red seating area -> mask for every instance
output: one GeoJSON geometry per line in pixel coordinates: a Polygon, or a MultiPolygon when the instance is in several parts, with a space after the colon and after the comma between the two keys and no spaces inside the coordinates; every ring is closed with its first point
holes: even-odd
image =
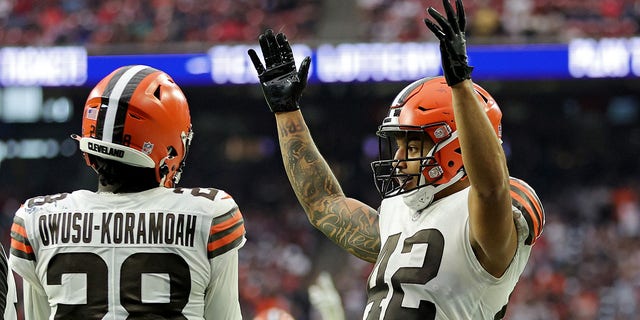
{"type": "MultiPolygon", "coordinates": [[[[640,4],[629,0],[499,0],[468,0],[464,2],[468,23],[467,31],[476,42],[544,42],[548,41],[561,42],[574,37],[627,37],[637,34],[640,15],[640,4]]],[[[372,28],[368,28],[366,36],[371,41],[389,41],[396,39],[410,41],[431,39],[432,35],[424,31],[420,21],[427,15],[423,7],[425,1],[413,0],[392,1],[388,0],[358,0],[361,17],[371,23],[372,28]]],[[[433,7],[444,13],[440,1],[434,1],[433,7]]]]}
{"type": "Polygon", "coordinates": [[[49,1],[22,0],[4,2],[4,6],[0,6],[0,45],[67,45],[147,43],[190,42],[205,42],[210,43],[254,41],[260,31],[268,26],[275,29],[286,28],[287,34],[298,39],[304,39],[312,35],[316,24],[315,10],[318,5],[316,0],[243,1],[223,0],[210,1],[198,0],[148,0],[144,1],[130,0],[86,1],[55,0],[49,1]]]}
{"type": "MultiPolygon", "coordinates": [[[[0,1],[0,45],[69,45],[148,44],[196,42],[212,44],[254,41],[257,34],[268,27],[285,31],[289,37],[299,40],[322,40],[319,31],[324,23],[336,23],[329,14],[322,15],[322,9],[327,1],[315,0],[272,0],[268,1],[246,0],[241,1],[225,0],[212,1],[198,0],[119,0],[93,1],[51,0],[45,1],[21,0],[17,1],[0,1]]],[[[637,34],[640,17],[640,5],[631,0],[466,0],[465,5],[469,23],[467,30],[476,42],[525,42],[564,41],[572,37],[627,37],[637,34]]],[[[357,0],[354,15],[358,19],[363,31],[353,34],[354,41],[419,41],[432,39],[431,33],[425,31],[421,21],[426,16],[424,0],[357,0]]],[[[441,1],[433,1],[433,6],[442,12],[441,1]]]]}

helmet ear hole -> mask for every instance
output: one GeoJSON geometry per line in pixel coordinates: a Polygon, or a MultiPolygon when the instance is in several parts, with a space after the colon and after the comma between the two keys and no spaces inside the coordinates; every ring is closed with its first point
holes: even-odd
{"type": "Polygon", "coordinates": [[[449,161],[447,165],[450,167],[453,167],[455,164],[455,162],[453,161],[449,161]]]}
{"type": "Polygon", "coordinates": [[[170,158],[170,159],[175,157],[178,156],[178,153],[174,147],[170,146],[167,149],[168,154],[168,158],[170,158]]]}
{"type": "Polygon", "coordinates": [[[154,92],[153,95],[159,100],[160,100],[161,86],[158,86],[154,92]]]}
{"type": "Polygon", "coordinates": [[[485,104],[489,102],[489,100],[483,93],[476,89],[473,90],[483,99],[483,100],[485,104]]]}

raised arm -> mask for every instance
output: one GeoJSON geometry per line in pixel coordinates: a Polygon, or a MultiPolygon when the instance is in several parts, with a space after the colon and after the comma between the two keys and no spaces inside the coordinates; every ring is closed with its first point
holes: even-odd
{"type": "Polygon", "coordinates": [[[468,64],[465,35],[464,31],[466,22],[462,1],[457,0],[455,13],[448,0],[442,0],[446,13],[446,18],[431,7],[428,12],[437,24],[425,18],[425,23],[440,41],[443,71],[448,84],[452,88],[454,112],[462,153],[463,162],[471,187],[469,195],[470,225],[470,241],[479,260],[488,272],[496,276],[501,276],[514,256],[517,245],[517,235],[512,213],[508,170],[503,149],[485,110],[487,101],[481,100],[471,80],[472,68],[468,64]]]}
{"type": "Polygon", "coordinates": [[[337,179],[315,145],[298,105],[298,101],[306,84],[310,61],[309,57],[305,58],[297,71],[290,45],[283,33],[274,34],[270,29],[258,37],[265,62],[264,66],[254,50],[249,50],[249,55],[258,73],[265,98],[270,109],[275,115],[284,167],[292,187],[310,222],[330,239],[352,254],[366,261],[375,262],[380,248],[380,242],[377,211],[359,201],[345,196],[337,179]]]}

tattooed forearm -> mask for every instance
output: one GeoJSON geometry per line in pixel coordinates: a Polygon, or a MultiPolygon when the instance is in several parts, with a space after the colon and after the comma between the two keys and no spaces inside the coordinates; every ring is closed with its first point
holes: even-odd
{"type": "Polygon", "coordinates": [[[344,201],[339,201],[329,206],[335,207],[335,212],[333,209],[310,212],[308,216],[313,225],[323,232],[330,239],[340,246],[346,249],[352,254],[366,261],[374,262],[376,259],[380,250],[380,238],[378,235],[378,217],[376,212],[371,212],[364,206],[358,208],[350,211],[344,201]]]}
{"type": "Polygon", "coordinates": [[[344,195],[337,180],[326,163],[321,157],[316,148],[312,147],[306,142],[297,138],[293,138],[284,144],[285,169],[289,175],[291,183],[300,200],[305,207],[309,207],[314,203],[323,199],[326,197],[336,195],[344,195]]]}
{"type": "Polygon", "coordinates": [[[281,138],[287,137],[291,135],[305,131],[305,124],[299,121],[288,121],[280,128],[279,133],[281,138]]]}
{"type": "Polygon", "coordinates": [[[314,203],[327,197],[336,195],[340,196],[344,196],[340,186],[325,160],[322,157],[312,141],[305,124],[300,120],[291,120],[285,122],[280,129],[280,143],[285,169],[295,192],[302,205],[307,209],[311,207],[314,203]]]}
{"type": "Polygon", "coordinates": [[[369,261],[375,261],[380,247],[380,242],[377,221],[377,212],[369,207],[354,200],[346,198],[336,178],[314,144],[302,117],[289,117],[278,122],[280,144],[285,170],[297,197],[304,209],[311,223],[333,241],[351,253],[360,258],[369,261]]]}

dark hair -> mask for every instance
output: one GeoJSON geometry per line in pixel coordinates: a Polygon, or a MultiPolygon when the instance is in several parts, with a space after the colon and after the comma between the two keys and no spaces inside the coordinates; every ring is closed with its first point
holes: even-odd
{"type": "Polygon", "coordinates": [[[142,191],[160,186],[156,179],[154,168],[147,168],[131,166],[120,162],[89,155],[94,164],[99,177],[99,181],[102,186],[114,186],[115,193],[132,192],[142,191]]]}

